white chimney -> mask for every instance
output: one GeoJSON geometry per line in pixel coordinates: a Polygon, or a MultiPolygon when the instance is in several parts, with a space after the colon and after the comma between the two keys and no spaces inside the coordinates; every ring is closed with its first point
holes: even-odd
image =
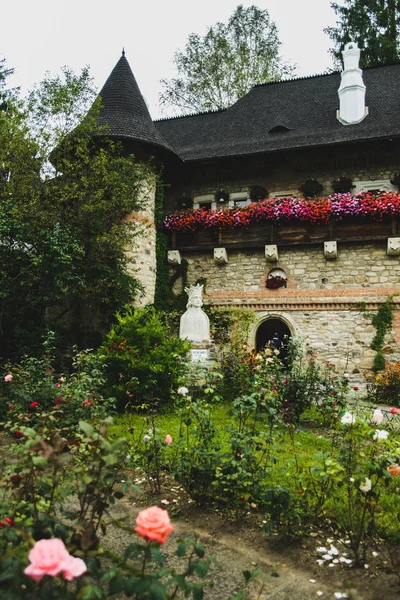
{"type": "Polygon", "coordinates": [[[359,67],[360,51],[356,42],[350,42],[346,45],[342,55],[343,57],[344,69],[341,74],[341,83],[338,92],[340,104],[340,108],[337,112],[337,119],[344,125],[351,125],[359,123],[368,115],[368,109],[365,105],[365,94],[366,88],[362,76],[362,71],[359,67]]]}

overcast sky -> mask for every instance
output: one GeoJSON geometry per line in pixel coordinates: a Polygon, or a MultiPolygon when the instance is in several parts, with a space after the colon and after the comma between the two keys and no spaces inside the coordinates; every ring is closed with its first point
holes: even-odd
{"type": "MultiPolygon", "coordinates": [[[[0,58],[5,57],[9,66],[17,71],[9,83],[21,87],[24,92],[41,79],[47,70],[53,75],[59,73],[61,65],[67,65],[77,72],[85,65],[89,65],[97,87],[101,88],[120,56],[123,47],[139,86],[148,104],[153,119],[162,116],[158,103],[160,88],[159,79],[174,76],[173,55],[178,48],[183,50],[188,35],[193,32],[203,35],[208,27],[218,21],[226,22],[241,0],[234,0],[116,0],[112,1],[96,0],[11,0],[3,5],[1,11],[0,58]]],[[[281,54],[285,60],[298,63],[298,75],[320,74],[333,65],[328,50],[331,44],[328,36],[323,33],[323,28],[334,24],[336,19],[329,0],[243,0],[241,4],[248,6],[255,4],[262,9],[267,9],[277,25],[282,43],[281,54]]]]}

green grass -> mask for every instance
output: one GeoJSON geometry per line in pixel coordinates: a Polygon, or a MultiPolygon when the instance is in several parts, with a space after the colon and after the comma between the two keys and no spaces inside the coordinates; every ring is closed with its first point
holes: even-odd
{"type": "MultiPolygon", "coordinates": [[[[265,465],[265,485],[270,486],[282,486],[288,489],[292,494],[296,494],[301,486],[301,477],[308,475],[310,468],[323,465],[322,455],[328,455],[335,459],[339,448],[334,446],[328,430],[319,426],[314,418],[312,427],[299,427],[292,441],[288,431],[284,429],[275,435],[271,447],[268,461],[265,465]]],[[[400,541],[399,522],[400,508],[399,481],[393,480],[382,492],[380,498],[380,508],[377,515],[377,523],[379,531],[391,539],[400,541]]],[[[113,432],[115,436],[127,438],[136,448],[139,453],[145,447],[144,436],[152,425],[151,419],[143,414],[132,413],[118,416],[114,419],[113,432]]],[[[235,425],[234,419],[230,414],[230,406],[221,404],[211,407],[212,421],[216,429],[217,437],[222,453],[229,451],[229,428],[235,425]]],[[[157,415],[154,419],[155,426],[161,438],[168,434],[172,436],[175,443],[178,441],[181,424],[181,418],[178,410],[172,410],[168,413],[157,415]]],[[[340,522],[343,509],[339,493],[336,497],[336,505],[327,500],[326,509],[334,520],[340,522]]],[[[166,459],[172,456],[176,446],[174,442],[166,451],[166,459]]],[[[391,436],[400,437],[398,433],[391,432],[391,436]]]]}

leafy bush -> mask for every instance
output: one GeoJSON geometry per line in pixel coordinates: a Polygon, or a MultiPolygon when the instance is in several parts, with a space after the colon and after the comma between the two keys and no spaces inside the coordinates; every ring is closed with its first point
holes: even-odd
{"type": "Polygon", "coordinates": [[[126,451],[126,439],[112,439],[108,432],[109,421],[93,425],[81,421],[79,433],[68,440],[61,435],[54,421],[49,421],[38,429],[24,428],[22,439],[18,443],[1,449],[12,455],[13,460],[1,461],[2,492],[0,498],[0,595],[8,600],[81,600],[113,598],[122,594],[126,597],[161,598],[203,597],[204,580],[214,559],[205,556],[205,548],[196,540],[179,539],[176,553],[179,562],[186,561],[186,567],[164,567],[160,546],[165,543],[173,528],[167,512],[155,506],[144,510],[137,517],[135,530],[140,539],[133,540],[119,558],[104,552],[108,531],[106,519],[109,507],[125,495],[130,486],[130,481],[120,484],[126,451]]]}
{"type": "Polygon", "coordinates": [[[114,408],[114,398],[104,398],[99,390],[104,387],[105,377],[105,365],[103,359],[89,350],[75,353],[72,358],[72,373],[64,375],[57,375],[54,366],[55,359],[53,355],[52,337],[51,333],[44,343],[44,351],[41,357],[24,357],[19,364],[7,365],[6,374],[0,379],[0,417],[4,420],[10,419],[15,426],[22,425],[34,427],[50,416],[56,420],[60,429],[67,427],[72,431],[76,428],[80,419],[105,418],[114,408]]]}
{"type": "Polygon", "coordinates": [[[107,378],[105,389],[107,394],[116,398],[118,410],[123,410],[130,405],[134,406],[157,403],[166,404],[171,400],[173,390],[178,388],[184,371],[184,364],[191,345],[188,342],[170,334],[169,328],[154,308],[135,309],[129,306],[125,312],[117,315],[117,324],[112,327],[99,351],[99,355],[105,357],[107,378]]]}
{"type": "Polygon", "coordinates": [[[377,402],[386,404],[389,403],[395,406],[400,406],[400,361],[393,363],[386,363],[383,370],[379,371],[376,375],[373,384],[369,386],[369,396],[377,402]]]}

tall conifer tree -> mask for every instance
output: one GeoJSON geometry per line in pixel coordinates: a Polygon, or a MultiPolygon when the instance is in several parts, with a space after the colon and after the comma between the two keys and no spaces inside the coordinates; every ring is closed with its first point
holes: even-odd
{"type": "Polygon", "coordinates": [[[361,50],[361,56],[360,67],[367,67],[391,64],[400,60],[400,0],[344,0],[343,6],[333,2],[331,6],[338,17],[337,26],[324,29],[334,42],[334,47],[331,51],[337,66],[341,65],[341,54],[346,43],[350,41],[356,41],[361,50]]]}

